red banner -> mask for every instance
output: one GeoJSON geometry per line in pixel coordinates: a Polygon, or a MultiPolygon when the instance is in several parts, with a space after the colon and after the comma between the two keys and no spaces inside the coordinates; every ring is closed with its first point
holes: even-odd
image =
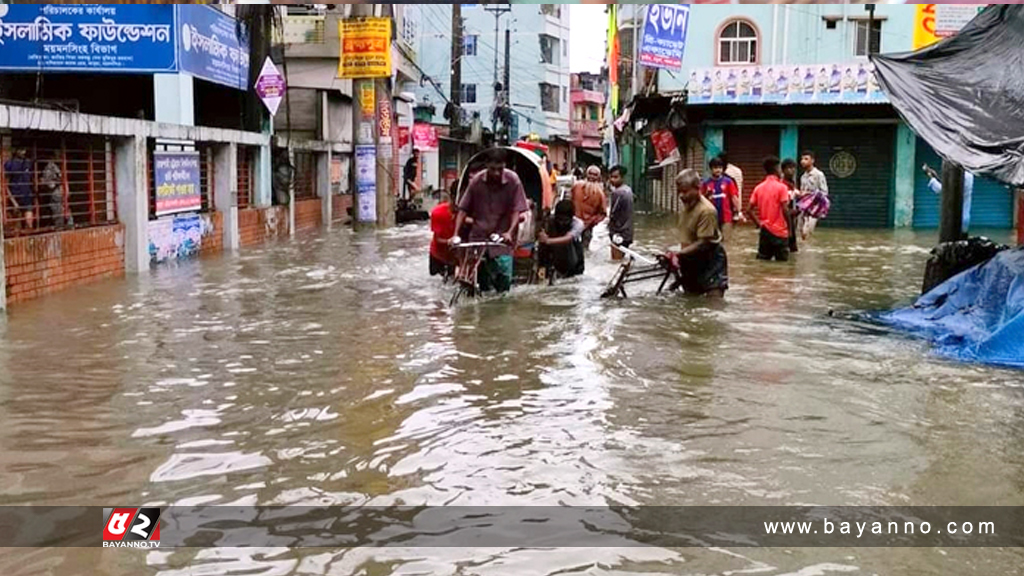
{"type": "Polygon", "coordinates": [[[415,123],[413,129],[413,142],[414,148],[421,150],[437,150],[439,146],[439,140],[436,127],[430,124],[424,123],[415,123]]]}
{"type": "Polygon", "coordinates": [[[398,144],[400,149],[404,148],[410,143],[411,139],[411,131],[409,127],[405,126],[398,126],[398,144]]]}
{"type": "Polygon", "coordinates": [[[659,130],[652,133],[651,137],[652,143],[655,149],[656,158],[659,163],[663,161],[674,154],[678,154],[678,150],[676,142],[672,133],[668,130],[659,130]]]}

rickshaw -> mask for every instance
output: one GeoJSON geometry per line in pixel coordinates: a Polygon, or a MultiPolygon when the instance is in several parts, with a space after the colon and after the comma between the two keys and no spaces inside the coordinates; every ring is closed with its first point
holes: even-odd
{"type": "MultiPolygon", "coordinates": [[[[528,201],[532,201],[531,219],[517,236],[514,251],[513,285],[536,283],[540,275],[536,261],[536,231],[543,229],[554,203],[554,193],[544,160],[535,149],[542,148],[546,151],[546,146],[523,142],[502,148],[506,151],[506,167],[516,173],[522,182],[528,201]]],[[[458,261],[454,278],[456,286],[450,305],[457,303],[461,296],[467,294],[471,296],[477,294],[476,271],[487,248],[495,246],[493,237],[490,242],[464,243],[453,247],[458,261]]],[[[456,203],[465,191],[472,177],[485,169],[486,150],[472,157],[461,175],[458,184],[456,203]]]]}

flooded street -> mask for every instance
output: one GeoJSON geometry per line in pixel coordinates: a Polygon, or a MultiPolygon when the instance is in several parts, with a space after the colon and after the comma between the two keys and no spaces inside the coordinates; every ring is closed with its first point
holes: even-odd
{"type": "MultiPolygon", "coordinates": [[[[788,265],[755,262],[755,230],[744,229],[729,247],[731,287],[724,302],[653,295],[657,284],[631,285],[629,300],[598,299],[612,271],[605,232],[596,236],[585,276],[551,288],[519,287],[509,296],[446,306],[451,290],[427,275],[427,227],[410,226],[384,232],[331,231],[228,256],[163,267],[139,279],[102,283],[14,307],[0,342],[0,491],[4,505],[524,505],[1024,505],[1024,379],[1022,372],[951,363],[932,356],[924,343],[829,317],[828,311],[887,309],[915,298],[934,234],[823,229],[788,265]]],[[[7,574],[508,574],[1011,574],[1024,572],[1021,549],[487,548],[391,549],[242,549],[123,551],[97,549],[19,550],[0,558],[0,573],[7,574]]],[[[670,221],[647,216],[638,223],[638,245],[649,251],[675,242],[670,221]]]]}

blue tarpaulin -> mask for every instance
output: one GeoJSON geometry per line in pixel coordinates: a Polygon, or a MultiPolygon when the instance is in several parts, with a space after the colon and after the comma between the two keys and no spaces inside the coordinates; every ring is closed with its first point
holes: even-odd
{"type": "Polygon", "coordinates": [[[933,342],[939,354],[953,359],[1024,368],[1024,248],[1002,251],[989,261],[969,269],[949,279],[919,298],[911,307],[878,314],[875,320],[903,331],[926,338],[933,342]]]}

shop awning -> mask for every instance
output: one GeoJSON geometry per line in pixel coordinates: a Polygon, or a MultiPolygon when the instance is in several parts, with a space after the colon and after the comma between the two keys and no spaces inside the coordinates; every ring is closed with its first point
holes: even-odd
{"type": "Polygon", "coordinates": [[[1011,185],[1024,185],[1024,6],[992,5],[983,11],[956,35],[918,52],[876,56],[872,58],[881,84],[896,109],[913,130],[944,158],[978,174],[986,174],[1011,185]]]}

